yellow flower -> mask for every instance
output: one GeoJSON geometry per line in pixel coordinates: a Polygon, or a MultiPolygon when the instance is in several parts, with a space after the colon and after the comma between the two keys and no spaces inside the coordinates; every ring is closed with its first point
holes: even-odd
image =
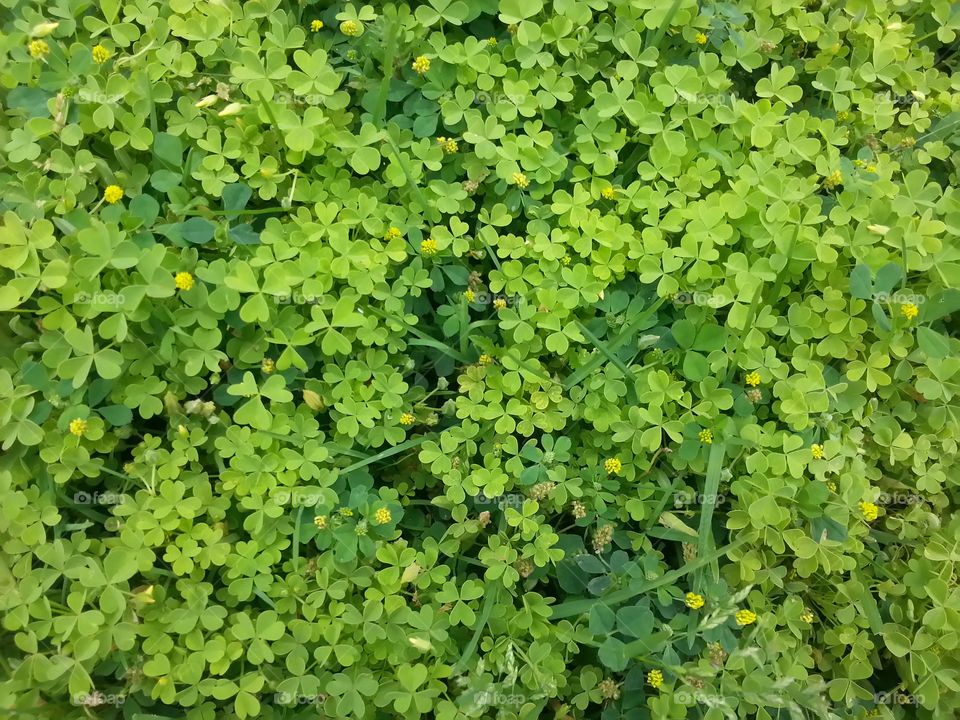
{"type": "Polygon", "coordinates": [[[458,143],[455,139],[449,138],[451,139],[445,139],[441,144],[442,150],[447,154],[452,154],[458,152],[459,148],[458,143]]]}
{"type": "Polygon", "coordinates": [[[761,382],[761,375],[755,371],[748,374],[745,379],[747,385],[754,387],[758,386],[761,382]]]}
{"type": "Polygon", "coordinates": [[[493,359],[490,355],[486,354],[481,354],[478,359],[478,363],[482,366],[486,366],[492,364],[493,359]]]}
{"type": "Polygon", "coordinates": [[[877,172],[877,168],[876,166],[871,164],[866,166],[866,171],[870,173],[875,173],[877,172]]]}
{"type": "Polygon", "coordinates": [[[688,592],[685,597],[685,603],[687,607],[695,610],[703,607],[705,603],[704,597],[698,593],[688,592]]]}
{"type": "Polygon", "coordinates": [[[855,159],[853,163],[855,167],[860,168],[861,168],[865,165],[864,161],[858,158],[859,159],[855,159]]]}
{"type": "Polygon", "coordinates": [[[757,616],[753,611],[744,609],[746,610],[740,610],[736,612],[735,617],[736,623],[741,626],[749,625],[753,623],[757,620],[757,616]]]}
{"type": "Polygon", "coordinates": [[[566,266],[569,266],[571,263],[571,259],[569,255],[565,255],[561,260],[561,263],[566,266]]]}
{"type": "Polygon", "coordinates": [[[88,427],[88,424],[86,420],[77,418],[73,420],[69,423],[69,430],[71,434],[78,437],[82,436],[88,427]]]}
{"type": "Polygon", "coordinates": [[[712,431],[708,429],[703,429],[698,434],[698,438],[702,443],[707,444],[712,444],[713,440],[713,435],[712,431]]]}
{"type": "Polygon", "coordinates": [[[512,23],[507,26],[508,31],[511,35],[515,35],[518,30],[518,25],[513,23],[512,23]]]}
{"type": "Polygon", "coordinates": [[[823,446],[820,444],[812,444],[811,447],[811,454],[813,458],[818,460],[823,459],[825,455],[823,446]]]}
{"type": "Polygon", "coordinates": [[[392,225],[388,230],[385,235],[385,239],[390,240],[394,240],[399,239],[402,235],[400,229],[392,225]]]}
{"type": "Polygon", "coordinates": [[[503,298],[496,298],[493,302],[493,307],[497,310],[501,310],[506,308],[507,304],[506,300],[503,298]]]}
{"type": "Polygon", "coordinates": [[[191,273],[183,271],[175,274],[175,284],[177,289],[182,290],[189,290],[193,288],[194,284],[194,279],[191,273]]]}
{"type": "Polygon", "coordinates": [[[49,45],[43,40],[33,40],[28,45],[29,54],[36,59],[41,59],[50,53],[49,45]]]}
{"type": "Polygon", "coordinates": [[[117,185],[110,185],[105,188],[103,197],[104,201],[110,204],[114,204],[120,201],[124,195],[123,189],[117,185]]]}
{"type": "Polygon", "coordinates": [[[99,44],[92,48],[92,56],[94,61],[99,64],[105,63],[110,56],[109,50],[102,45],[99,44]]]}
{"type": "Polygon", "coordinates": [[[385,508],[380,508],[374,513],[374,518],[378,524],[385,524],[389,523],[392,519],[392,515],[389,509],[385,508]]]}
{"type": "Polygon", "coordinates": [[[864,518],[868,522],[872,522],[877,519],[879,510],[878,506],[874,503],[870,502],[859,502],[859,508],[864,518]]]}
{"type": "Polygon", "coordinates": [[[317,528],[321,530],[325,529],[327,526],[327,517],[324,515],[319,515],[314,518],[314,523],[317,528]]]}
{"type": "Polygon", "coordinates": [[[275,361],[269,358],[264,358],[261,364],[262,371],[266,374],[272,374],[275,370],[275,361]]]}
{"type": "Polygon", "coordinates": [[[607,459],[604,463],[604,468],[608,474],[615,474],[619,473],[622,469],[622,463],[618,458],[614,457],[614,458],[607,459]]]}
{"type": "Polygon", "coordinates": [[[907,320],[911,320],[919,315],[919,310],[916,304],[912,303],[905,303],[907,304],[902,304],[900,309],[901,313],[907,320]]]}
{"type": "Polygon", "coordinates": [[[435,255],[438,251],[438,246],[436,241],[431,238],[422,241],[420,248],[422,254],[428,256],[435,255]]]}
{"type": "Polygon", "coordinates": [[[814,623],[815,617],[811,610],[805,608],[800,615],[800,620],[807,623],[814,623]]]}
{"type": "Polygon", "coordinates": [[[616,190],[612,187],[605,187],[601,192],[602,197],[607,200],[613,200],[616,196],[616,190]]]}
{"type": "Polygon", "coordinates": [[[695,40],[698,45],[702,45],[706,44],[708,39],[705,33],[700,32],[695,35],[695,40]]]}
{"type": "Polygon", "coordinates": [[[647,673],[647,681],[650,686],[656,689],[660,688],[663,683],[663,673],[659,670],[653,670],[647,673]]]}
{"type": "Polygon", "coordinates": [[[415,418],[410,412],[405,412],[401,414],[399,421],[401,425],[408,426],[414,424],[415,418]]]}
{"type": "Polygon", "coordinates": [[[521,188],[525,188],[529,186],[529,181],[526,175],[520,172],[515,172],[512,176],[512,182],[516,185],[521,188]]]}
{"type": "Polygon", "coordinates": [[[836,492],[837,491],[837,487],[836,483],[832,481],[828,481],[826,484],[828,489],[832,492],[836,492]]]}
{"type": "Polygon", "coordinates": [[[472,289],[468,289],[462,294],[469,304],[470,303],[474,302],[475,298],[475,294],[472,289]]]}
{"type": "Polygon", "coordinates": [[[343,507],[338,512],[341,517],[349,518],[353,516],[353,511],[349,508],[343,507]]]}
{"type": "Polygon", "coordinates": [[[837,112],[837,120],[843,122],[849,120],[850,116],[849,112],[845,110],[837,112]]]}
{"type": "Polygon", "coordinates": [[[358,22],[354,20],[345,20],[340,25],[340,30],[342,34],[351,37],[357,37],[363,33],[363,26],[358,22]]]}
{"type": "Polygon", "coordinates": [[[842,174],[839,170],[835,170],[823,180],[823,186],[828,189],[833,189],[842,184],[843,182],[843,178],[842,174]]]}
{"type": "Polygon", "coordinates": [[[318,19],[316,19],[311,22],[310,28],[314,32],[320,31],[324,27],[324,23],[318,19]]]}
{"type": "Polygon", "coordinates": [[[417,57],[416,57],[411,66],[416,73],[422,75],[429,71],[431,64],[429,59],[426,56],[422,55],[417,57]]]}
{"type": "Polygon", "coordinates": [[[496,47],[498,43],[498,42],[495,37],[491,37],[486,40],[488,46],[492,47],[496,47]]]}

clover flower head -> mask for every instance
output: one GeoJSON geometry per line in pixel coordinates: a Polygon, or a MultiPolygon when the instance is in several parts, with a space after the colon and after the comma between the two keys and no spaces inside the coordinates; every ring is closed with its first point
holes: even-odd
{"type": "Polygon", "coordinates": [[[622,469],[622,463],[619,458],[613,457],[605,460],[604,464],[604,468],[608,474],[615,474],[619,473],[622,469]]]}
{"type": "Polygon", "coordinates": [[[879,508],[875,503],[869,502],[859,502],[859,508],[864,519],[868,522],[872,522],[877,519],[879,512],[879,508]]]}
{"type": "Polygon", "coordinates": [[[824,449],[823,445],[819,444],[812,444],[810,450],[811,448],[811,454],[813,458],[819,460],[825,457],[824,449]]]}
{"type": "Polygon", "coordinates": [[[839,170],[835,170],[823,180],[824,187],[828,189],[833,189],[839,186],[843,183],[843,178],[842,174],[839,170]]]}
{"type": "Polygon", "coordinates": [[[529,183],[527,176],[523,173],[519,172],[515,172],[512,176],[512,182],[516,185],[522,189],[528,187],[529,183]]]}
{"type": "Polygon", "coordinates": [[[50,53],[50,48],[46,41],[38,39],[31,41],[27,46],[29,54],[35,59],[41,59],[50,53]]]}
{"type": "Polygon", "coordinates": [[[408,412],[405,412],[400,415],[399,421],[401,425],[406,426],[412,425],[415,421],[414,415],[408,412]]]}
{"type": "Polygon", "coordinates": [[[705,600],[703,596],[696,593],[690,592],[685,595],[685,604],[688,608],[696,610],[701,608],[705,605],[705,600]]]}
{"type": "Polygon", "coordinates": [[[574,501],[571,505],[571,513],[575,519],[581,519],[586,516],[587,512],[586,506],[580,501],[574,501]]]}
{"type": "Polygon", "coordinates": [[[807,623],[813,623],[815,619],[813,612],[810,609],[806,608],[800,613],[800,620],[807,623]]]}
{"type": "Polygon", "coordinates": [[[194,278],[191,273],[185,271],[177,272],[174,278],[176,288],[180,290],[189,290],[193,288],[195,283],[194,278]]]}
{"type": "Polygon", "coordinates": [[[474,302],[476,297],[475,293],[472,289],[468,289],[464,291],[463,296],[467,300],[468,304],[474,302]]]}
{"type": "Polygon", "coordinates": [[[340,29],[341,33],[349,37],[357,37],[363,33],[363,27],[357,20],[345,20],[340,25],[340,29]]]}
{"type": "Polygon", "coordinates": [[[317,32],[324,28],[324,22],[318,19],[316,19],[311,22],[310,27],[313,32],[317,32]]]}
{"type": "Polygon", "coordinates": [[[417,74],[422,75],[429,71],[431,64],[430,59],[423,55],[420,55],[414,59],[411,67],[417,74]]]}
{"type": "Polygon", "coordinates": [[[603,698],[614,700],[619,699],[621,695],[620,687],[618,683],[612,679],[606,678],[598,684],[598,688],[603,698]]]}
{"type": "Polygon", "coordinates": [[[493,359],[491,355],[487,354],[481,354],[478,359],[478,364],[482,366],[486,366],[493,363],[493,359]]]}
{"type": "Polygon", "coordinates": [[[317,528],[321,530],[326,529],[328,520],[326,515],[319,515],[314,518],[314,523],[317,528]]]}
{"type": "Polygon", "coordinates": [[[438,245],[436,241],[430,237],[421,242],[420,249],[421,253],[426,256],[434,256],[438,251],[438,245]]]}
{"type": "Polygon", "coordinates": [[[120,201],[124,195],[123,189],[117,185],[110,185],[105,188],[103,200],[109,204],[114,204],[120,201]]]}
{"type": "Polygon", "coordinates": [[[736,623],[740,626],[746,626],[754,623],[757,619],[757,614],[750,610],[744,609],[736,612],[735,617],[736,623]]]}
{"type": "Polygon", "coordinates": [[[261,365],[261,370],[266,374],[272,374],[275,370],[275,361],[270,358],[263,358],[261,365]]]}
{"type": "Polygon", "coordinates": [[[601,190],[601,195],[604,199],[609,200],[615,199],[616,195],[616,190],[612,187],[608,186],[601,190]]]}
{"type": "Polygon", "coordinates": [[[390,240],[394,240],[398,239],[402,237],[402,233],[398,227],[391,226],[385,234],[385,239],[390,240]]]}
{"type": "Polygon", "coordinates": [[[761,382],[761,377],[759,372],[754,371],[747,374],[745,380],[746,384],[752,387],[758,386],[761,382]]]}
{"type": "Polygon", "coordinates": [[[919,313],[918,305],[912,303],[901,304],[900,311],[901,313],[907,320],[911,320],[917,317],[919,313]]]}
{"type": "Polygon", "coordinates": [[[391,511],[387,508],[380,508],[375,511],[374,516],[375,521],[379,524],[386,524],[391,522],[392,518],[391,511]]]}
{"type": "Polygon", "coordinates": [[[708,40],[707,35],[702,32],[698,32],[695,37],[695,42],[699,45],[705,45],[708,40]]]}
{"type": "Polygon", "coordinates": [[[608,524],[597,528],[593,534],[592,543],[595,553],[601,553],[612,540],[613,532],[613,526],[608,524]]]}
{"type": "Polygon", "coordinates": [[[79,437],[84,434],[88,426],[87,420],[77,418],[69,422],[69,432],[73,435],[79,437]]]}
{"type": "Polygon", "coordinates": [[[98,64],[103,64],[109,59],[110,53],[108,49],[100,44],[93,47],[91,52],[93,60],[98,64]]]}
{"type": "Polygon", "coordinates": [[[850,113],[845,110],[837,112],[837,120],[841,122],[847,121],[850,117],[850,113]]]}
{"type": "Polygon", "coordinates": [[[660,688],[663,684],[664,679],[661,670],[652,670],[647,673],[647,683],[655,689],[660,688]]]}
{"type": "Polygon", "coordinates": [[[708,429],[703,429],[698,434],[698,438],[702,443],[707,444],[712,444],[713,440],[713,435],[712,431],[708,429]]]}

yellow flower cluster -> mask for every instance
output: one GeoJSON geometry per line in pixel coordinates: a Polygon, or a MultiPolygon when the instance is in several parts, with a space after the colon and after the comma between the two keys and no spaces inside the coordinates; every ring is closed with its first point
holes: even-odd
{"type": "Polygon", "coordinates": [[[431,64],[430,60],[425,56],[421,55],[421,56],[416,57],[412,64],[412,69],[418,74],[422,75],[429,71],[431,64]]]}
{"type": "Polygon", "coordinates": [[[907,304],[902,304],[900,309],[901,313],[908,321],[913,319],[917,317],[919,313],[919,310],[917,305],[913,303],[905,303],[907,304]]]}
{"type": "Polygon", "coordinates": [[[408,412],[406,412],[401,414],[399,421],[401,425],[408,426],[413,424],[415,420],[415,416],[408,412]]]}
{"type": "Polygon", "coordinates": [[[327,526],[327,517],[323,515],[319,515],[314,518],[314,523],[317,528],[321,530],[325,529],[327,526]]]}
{"type": "Polygon", "coordinates": [[[389,241],[399,239],[402,235],[400,229],[392,225],[385,234],[385,239],[389,241]]]}
{"type": "Polygon", "coordinates": [[[99,44],[92,48],[91,53],[94,61],[99,64],[105,63],[110,58],[110,53],[108,49],[102,45],[99,44]]]}
{"type": "Polygon", "coordinates": [[[695,40],[698,45],[705,45],[708,40],[707,35],[701,32],[700,32],[695,35],[695,40]]]}
{"type": "Polygon", "coordinates": [[[340,25],[340,29],[341,33],[349,37],[357,37],[363,33],[363,26],[358,22],[354,20],[345,20],[340,25]]]}
{"type": "Polygon", "coordinates": [[[185,272],[179,272],[174,276],[176,288],[180,290],[189,290],[193,288],[195,283],[192,274],[184,271],[185,272]]]}
{"type": "Polygon", "coordinates": [[[859,502],[859,507],[864,519],[868,522],[872,522],[877,519],[879,512],[879,508],[875,503],[869,502],[859,502]]]}
{"type": "Polygon", "coordinates": [[[89,425],[86,420],[77,418],[73,420],[69,423],[69,430],[72,435],[79,437],[83,435],[89,425]]]}
{"type": "Polygon", "coordinates": [[[614,457],[606,460],[604,464],[604,468],[608,474],[616,474],[620,472],[622,468],[622,464],[619,458],[614,457]]]}
{"type": "Polygon", "coordinates": [[[385,508],[381,508],[376,510],[374,516],[375,521],[379,524],[385,524],[389,523],[392,519],[392,515],[389,509],[385,508]]]}
{"type": "Polygon", "coordinates": [[[602,197],[607,200],[611,200],[615,199],[616,195],[616,190],[612,187],[605,187],[601,192],[602,197]]]}
{"type": "Polygon", "coordinates": [[[663,684],[664,679],[661,670],[653,670],[647,673],[647,681],[649,685],[655,689],[660,688],[663,684]]]}
{"type": "Polygon", "coordinates": [[[495,310],[501,310],[506,308],[507,304],[505,299],[501,298],[496,298],[493,302],[493,306],[495,310]]]}
{"type": "Polygon", "coordinates": [[[41,59],[48,55],[50,51],[49,45],[43,40],[33,40],[27,45],[29,54],[35,59],[41,59]]]}
{"type": "Polygon", "coordinates": [[[736,612],[735,617],[736,623],[740,626],[744,626],[752,624],[757,621],[757,616],[753,611],[744,609],[736,612]]]}
{"type": "Polygon", "coordinates": [[[758,386],[761,382],[761,377],[759,373],[755,371],[747,374],[745,380],[746,384],[752,387],[758,386]]]}
{"type": "Polygon", "coordinates": [[[823,459],[825,455],[823,446],[820,444],[812,444],[811,447],[811,454],[813,458],[818,460],[823,459]]]}
{"type": "Polygon", "coordinates": [[[438,245],[436,241],[431,238],[421,241],[420,249],[422,254],[428,256],[434,256],[438,251],[438,245]]]}
{"type": "Polygon", "coordinates": [[[713,435],[712,431],[708,429],[703,429],[698,434],[698,438],[702,443],[707,444],[712,444],[713,440],[713,435]]]}
{"type": "Polygon", "coordinates": [[[525,188],[529,186],[529,181],[526,175],[520,172],[515,172],[512,176],[512,182],[516,185],[521,188],[525,188]]]}
{"type": "Polygon", "coordinates": [[[834,189],[843,183],[843,178],[842,174],[838,169],[826,177],[823,182],[824,187],[828,189],[834,189]]]}
{"type": "Polygon", "coordinates": [[[324,28],[324,23],[318,19],[314,19],[311,23],[310,27],[313,32],[317,32],[324,28]]]}
{"type": "Polygon", "coordinates": [[[696,593],[690,592],[685,595],[685,604],[688,608],[696,610],[701,608],[705,605],[705,600],[703,596],[696,593]]]}
{"type": "Polygon", "coordinates": [[[103,200],[109,204],[114,204],[120,201],[124,195],[123,189],[117,185],[110,185],[105,188],[103,200]]]}
{"type": "Polygon", "coordinates": [[[459,147],[458,142],[454,139],[441,136],[437,138],[437,142],[445,154],[452,154],[458,152],[459,147]]]}

